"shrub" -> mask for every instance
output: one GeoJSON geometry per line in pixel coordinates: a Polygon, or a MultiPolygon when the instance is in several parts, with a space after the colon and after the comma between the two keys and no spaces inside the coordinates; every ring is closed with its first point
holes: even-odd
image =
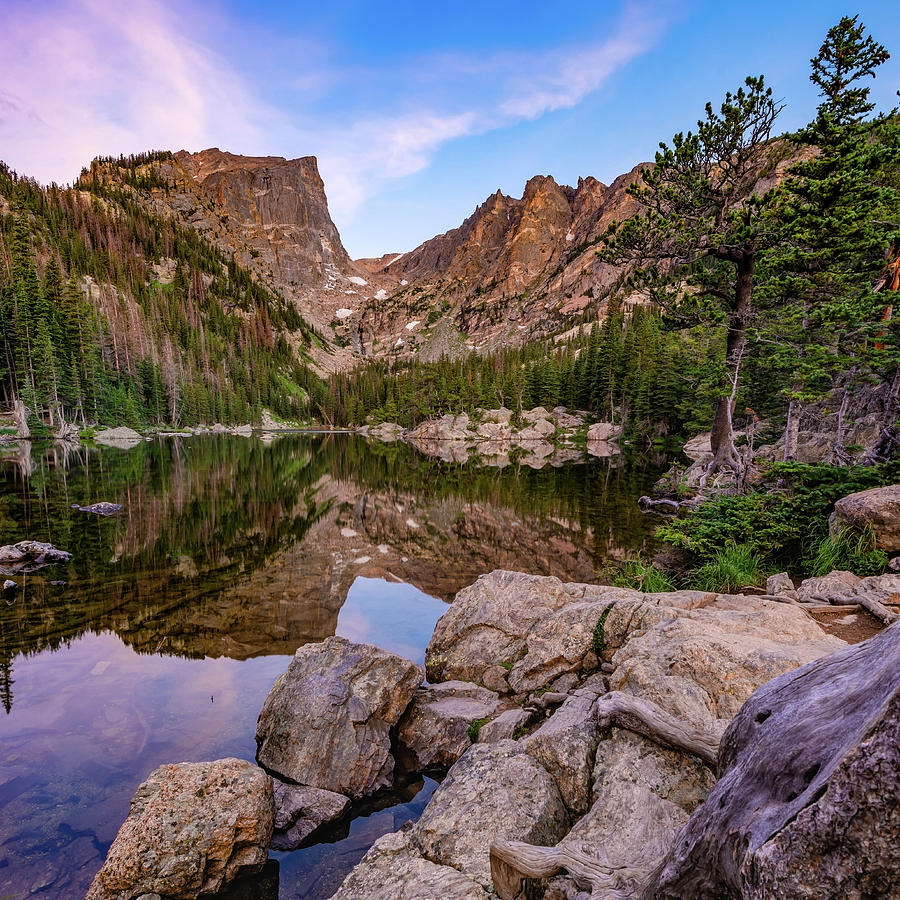
{"type": "Polygon", "coordinates": [[[887,564],[887,555],[876,547],[876,537],[870,525],[863,530],[848,528],[841,529],[836,534],[826,534],[812,546],[804,561],[805,568],[814,576],[821,576],[835,570],[846,570],[862,576],[882,574],[887,564]]]}
{"type": "Polygon", "coordinates": [[[472,744],[477,742],[481,727],[490,720],[486,717],[477,719],[471,722],[467,729],[467,734],[472,744]]]}
{"type": "Polygon", "coordinates": [[[690,584],[694,589],[715,592],[734,592],[746,587],[758,584],[764,576],[760,557],[754,549],[745,545],[733,545],[720,550],[712,559],[692,572],[690,578],[690,584]]]}

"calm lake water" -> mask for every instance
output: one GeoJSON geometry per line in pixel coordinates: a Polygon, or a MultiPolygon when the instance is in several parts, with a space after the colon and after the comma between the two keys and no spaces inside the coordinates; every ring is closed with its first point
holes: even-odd
{"type": "MultiPolygon", "coordinates": [[[[403,444],[368,443],[355,435],[296,435],[268,439],[226,436],[155,439],[133,449],[49,450],[0,456],[0,545],[27,539],[49,541],[73,554],[72,562],[14,578],[22,589],[0,601],[0,900],[83,897],[125,816],[134,790],[158,764],[235,756],[254,760],[256,717],[271,686],[299,645],[337,633],[422,661],[435,622],[457,591],[488,570],[508,568],[580,581],[599,581],[606,566],[647,545],[653,522],[640,514],[635,501],[662,472],[663,458],[586,458],[537,468],[534,458],[498,467],[430,458],[403,444]],[[71,508],[104,500],[123,504],[122,514],[104,519],[71,508]]],[[[410,777],[392,796],[379,798],[322,843],[290,853],[273,853],[271,866],[249,896],[325,900],[377,837],[418,816],[436,785],[431,779],[410,777]]]]}

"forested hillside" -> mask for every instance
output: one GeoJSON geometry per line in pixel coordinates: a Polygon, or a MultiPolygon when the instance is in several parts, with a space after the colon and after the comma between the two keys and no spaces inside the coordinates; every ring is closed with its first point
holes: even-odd
{"type": "Polygon", "coordinates": [[[304,362],[304,350],[315,337],[292,305],[267,290],[244,269],[193,231],[148,213],[124,187],[147,188],[137,170],[153,156],[145,155],[116,161],[120,168],[134,173],[125,187],[94,182],[87,190],[44,188],[0,165],[0,405],[7,407],[20,398],[29,410],[33,426],[99,422],[134,425],[258,420],[264,407],[281,416],[306,416],[308,392],[319,382],[304,362]]]}

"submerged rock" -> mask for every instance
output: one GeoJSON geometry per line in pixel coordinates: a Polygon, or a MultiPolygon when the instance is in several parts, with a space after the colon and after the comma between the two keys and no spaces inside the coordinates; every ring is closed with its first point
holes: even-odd
{"type": "Polygon", "coordinates": [[[286,784],[278,780],[274,780],[274,793],[275,807],[274,832],[271,843],[272,850],[289,851],[299,848],[307,838],[324,825],[340,818],[349,809],[350,801],[345,795],[316,788],[286,784]]]}
{"type": "Polygon", "coordinates": [[[490,690],[467,682],[451,681],[435,685],[427,685],[419,689],[400,721],[397,732],[397,740],[410,755],[411,769],[423,771],[433,767],[450,767],[473,742],[469,731],[474,725],[494,716],[502,706],[499,696],[490,690]]]}
{"type": "Polygon", "coordinates": [[[78,511],[95,514],[101,516],[109,516],[117,513],[124,509],[122,505],[104,501],[92,504],[88,506],[81,506],[73,503],[72,508],[78,511]]]}
{"type": "Polygon", "coordinates": [[[215,893],[245,873],[258,872],[266,862],[274,821],[273,780],[260,769],[243,760],[225,759],[217,761],[160,766],[135,792],[130,811],[89,891],[85,900],[126,900],[152,894],[186,900],[215,893]]]}
{"type": "Polygon", "coordinates": [[[355,643],[334,636],[322,642],[304,645],[296,652],[286,672],[277,679],[265,701],[258,720],[256,735],[259,763],[286,780],[355,797],[365,796],[392,784],[394,760],[391,754],[390,734],[424,677],[422,667],[371,645],[355,643]]]}
{"type": "Polygon", "coordinates": [[[52,544],[34,541],[21,541],[13,545],[0,546],[0,566],[9,574],[21,572],[29,572],[51,564],[69,562],[73,554],[55,548],[52,544]]]}

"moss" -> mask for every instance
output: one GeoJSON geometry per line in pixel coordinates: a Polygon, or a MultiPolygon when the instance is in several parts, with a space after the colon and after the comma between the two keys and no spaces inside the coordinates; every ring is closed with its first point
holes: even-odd
{"type": "Polygon", "coordinates": [[[500,666],[508,671],[512,669],[514,665],[514,662],[510,660],[504,660],[499,663],[500,666]]]}
{"type": "Polygon", "coordinates": [[[475,720],[471,722],[467,729],[467,734],[472,744],[477,742],[481,727],[489,721],[488,717],[484,717],[475,720]]]}
{"type": "Polygon", "coordinates": [[[592,640],[592,648],[598,658],[603,651],[605,643],[604,636],[604,630],[605,622],[614,604],[609,604],[602,612],[595,627],[592,640]]]}

